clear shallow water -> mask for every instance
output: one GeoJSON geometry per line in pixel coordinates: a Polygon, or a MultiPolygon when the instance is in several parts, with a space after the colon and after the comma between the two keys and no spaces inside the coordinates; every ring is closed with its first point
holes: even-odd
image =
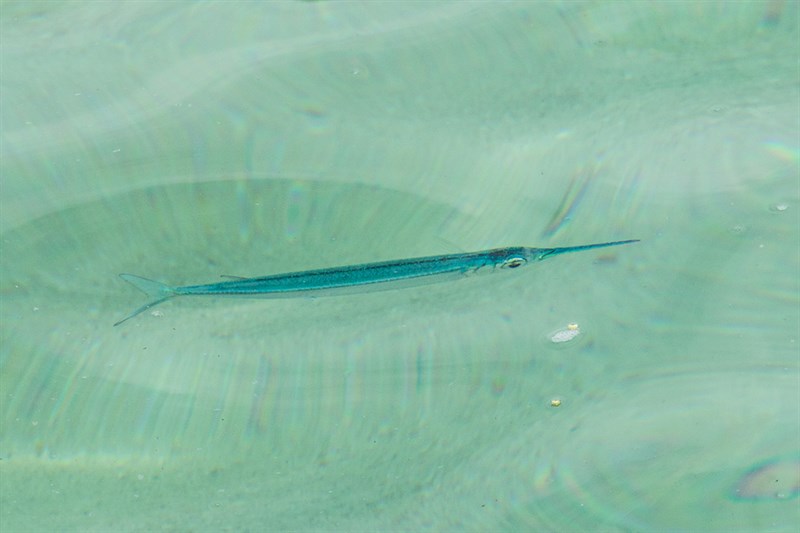
{"type": "Polygon", "coordinates": [[[706,7],[690,12],[672,6],[439,4],[425,9],[391,3],[373,10],[347,4],[301,3],[221,10],[218,4],[129,5],[100,30],[107,8],[36,10],[13,4],[3,6],[3,122],[0,389],[0,518],[5,528],[367,529],[793,529],[798,522],[800,420],[798,366],[798,118],[796,76],[797,6],[706,7]],[[115,276],[125,270],[175,283],[212,282],[221,274],[252,275],[508,245],[566,245],[639,237],[637,246],[562,257],[515,273],[388,293],[289,301],[177,300],[118,329],[110,326],[145,298],[115,276]],[[549,337],[573,322],[581,329],[576,339],[555,345],[549,337]]]}

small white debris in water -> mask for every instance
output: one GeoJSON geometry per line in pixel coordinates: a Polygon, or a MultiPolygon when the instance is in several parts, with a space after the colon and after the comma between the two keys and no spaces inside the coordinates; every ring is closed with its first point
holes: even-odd
{"type": "Polygon", "coordinates": [[[785,211],[789,208],[788,204],[784,203],[773,204],[775,205],[771,206],[772,211],[779,212],[785,211]]]}
{"type": "Polygon", "coordinates": [[[557,331],[550,335],[550,340],[554,343],[561,343],[570,341],[576,337],[580,334],[580,329],[577,323],[571,323],[565,328],[557,331]]]}
{"type": "Polygon", "coordinates": [[[550,405],[553,407],[558,407],[562,404],[561,399],[555,398],[550,400],[550,405]]]}
{"type": "Polygon", "coordinates": [[[158,310],[154,310],[151,312],[151,316],[157,317],[161,317],[164,316],[162,311],[158,310]]]}

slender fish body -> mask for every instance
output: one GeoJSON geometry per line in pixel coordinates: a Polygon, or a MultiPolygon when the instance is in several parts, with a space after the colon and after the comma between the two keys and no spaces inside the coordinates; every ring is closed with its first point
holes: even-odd
{"type": "Polygon", "coordinates": [[[561,254],[633,243],[639,240],[625,240],[612,242],[556,248],[509,247],[476,252],[413,258],[297,272],[250,278],[238,278],[234,280],[202,285],[170,286],[160,282],[130,274],[120,274],[121,278],[130,283],[152,298],[150,302],[140,307],[114,325],[119,325],[139,314],[169,299],[179,296],[227,296],[273,298],[311,297],[369,292],[407,287],[458,279],[476,273],[491,272],[514,269],[561,254]]]}

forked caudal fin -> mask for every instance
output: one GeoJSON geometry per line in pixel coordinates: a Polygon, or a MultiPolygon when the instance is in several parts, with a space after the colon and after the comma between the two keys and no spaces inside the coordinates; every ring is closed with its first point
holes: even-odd
{"type": "Polygon", "coordinates": [[[146,278],[130,274],[123,273],[118,276],[149,296],[154,299],[148,303],[138,308],[126,317],[114,324],[115,327],[145,311],[175,296],[176,294],[173,288],[160,282],[146,278]]]}

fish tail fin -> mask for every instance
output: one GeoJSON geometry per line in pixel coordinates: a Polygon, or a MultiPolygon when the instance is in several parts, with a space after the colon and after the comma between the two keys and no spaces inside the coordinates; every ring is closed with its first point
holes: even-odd
{"type": "Polygon", "coordinates": [[[117,326],[145,311],[173,297],[177,294],[173,288],[163,283],[150,279],[130,274],[123,273],[118,276],[128,282],[152,298],[153,300],[135,310],[130,314],[121,320],[113,325],[117,326]]]}

